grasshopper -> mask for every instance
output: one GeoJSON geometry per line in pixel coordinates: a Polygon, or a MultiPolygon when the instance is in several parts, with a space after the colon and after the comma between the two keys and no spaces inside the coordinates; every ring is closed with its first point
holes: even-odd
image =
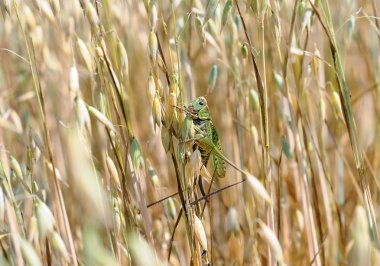
{"type": "MultiPolygon", "coordinates": [[[[194,126],[194,143],[193,150],[197,149],[201,152],[202,167],[206,167],[211,155],[214,166],[216,176],[220,178],[224,178],[226,171],[226,162],[235,169],[240,172],[246,177],[251,175],[237,166],[227,158],[224,156],[218,134],[211,117],[205,97],[198,97],[191,102],[188,106],[183,107],[176,107],[178,108],[186,113],[187,118],[191,119],[194,126]]],[[[209,190],[209,194],[206,195],[203,189],[201,178],[198,179],[200,189],[203,195],[204,196],[190,203],[192,206],[202,200],[207,200],[207,198],[217,193],[234,186],[246,181],[248,179],[244,178],[242,180],[218,190],[210,193],[211,184],[209,190]]],[[[147,205],[148,208],[178,194],[177,192],[151,204],[147,205]]],[[[178,215],[174,229],[173,228],[172,239],[173,239],[175,231],[183,211],[182,207],[180,212],[178,215]]],[[[170,258],[171,247],[170,243],[169,256],[170,258]]],[[[204,210],[206,203],[205,203],[202,210],[204,210]]]]}
{"type": "Polygon", "coordinates": [[[223,161],[222,150],[218,134],[216,129],[213,124],[206,100],[204,97],[198,97],[190,103],[186,109],[187,115],[191,117],[194,125],[195,134],[194,137],[194,151],[197,147],[201,154],[202,164],[206,167],[210,157],[212,154],[212,158],[215,169],[216,175],[219,177],[224,177],[226,169],[224,159],[223,161]]]}
{"type": "Polygon", "coordinates": [[[203,97],[198,97],[191,102],[185,109],[188,115],[192,118],[194,125],[195,133],[194,140],[195,144],[198,148],[201,153],[202,161],[203,165],[206,167],[209,159],[212,154],[212,158],[215,170],[217,176],[221,178],[225,176],[226,167],[224,163],[227,163],[235,169],[241,173],[246,176],[250,175],[249,173],[243,170],[237,166],[224,155],[222,149],[217,131],[214,125],[213,125],[211,116],[208,107],[206,99],[203,97]]]}
{"type": "MultiPolygon", "coordinates": [[[[212,122],[212,119],[208,108],[207,101],[204,97],[201,96],[193,100],[186,108],[178,107],[177,108],[185,112],[188,117],[191,118],[194,125],[194,151],[197,147],[200,152],[203,166],[206,167],[211,155],[212,157],[216,176],[220,178],[224,178],[226,171],[226,163],[228,164],[245,176],[249,176],[252,175],[237,166],[224,155],[222,149],[218,134],[216,129],[212,122]]],[[[148,208],[178,194],[178,191],[168,196],[157,201],[147,205],[148,208]]],[[[198,179],[203,200],[208,198],[204,191],[201,179],[198,179]]],[[[246,181],[243,178],[242,182],[246,181]]]]}

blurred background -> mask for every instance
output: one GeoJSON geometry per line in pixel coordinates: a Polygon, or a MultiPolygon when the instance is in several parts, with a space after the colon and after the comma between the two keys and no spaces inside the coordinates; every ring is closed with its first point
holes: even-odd
{"type": "MultiPolygon", "coordinates": [[[[102,1],[74,0],[1,0],[0,33],[0,248],[0,264],[13,265],[212,265],[374,265],[380,264],[379,243],[380,141],[379,137],[380,87],[380,4],[376,1],[344,0],[340,1],[316,0],[187,0],[102,1]],[[209,197],[207,207],[202,211],[204,201],[194,204],[202,195],[194,182],[201,170],[193,150],[192,125],[186,125],[183,108],[198,96],[205,96],[225,157],[250,175],[239,172],[228,164],[225,177],[204,183],[206,191],[222,190],[209,197]],[[148,205],[177,192],[180,187],[180,194],[148,207],[148,205]],[[243,183],[222,189],[243,179],[243,183]]],[[[213,175],[211,159],[206,169],[213,175]]],[[[200,175],[209,180],[203,170],[200,175]]]]}

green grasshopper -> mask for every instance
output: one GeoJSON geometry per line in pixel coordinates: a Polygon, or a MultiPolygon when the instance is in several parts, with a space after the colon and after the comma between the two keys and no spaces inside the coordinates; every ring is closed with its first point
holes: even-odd
{"type": "MultiPolygon", "coordinates": [[[[237,166],[227,158],[223,154],[218,134],[212,122],[212,119],[208,107],[206,99],[203,97],[198,97],[192,101],[186,108],[178,107],[180,110],[185,111],[187,116],[193,120],[195,134],[193,139],[195,144],[194,149],[198,148],[200,152],[203,166],[206,167],[210,157],[212,155],[213,162],[216,176],[220,178],[225,177],[226,167],[225,163],[227,163],[245,176],[251,175],[237,166]]],[[[148,208],[178,194],[178,192],[170,195],[157,201],[147,205],[148,208]]],[[[204,192],[201,180],[199,178],[199,186],[205,200],[207,197],[204,192]]]]}
{"type": "Polygon", "coordinates": [[[203,97],[199,97],[195,99],[185,108],[188,116],[192,118],[194,124],[195,134],[194,138],[195,144],[198,148],[201,153],[202,161],[203,165],[206,167],[211,154],[213,158],[213,162],[216,174],[219,177],[224,177],[226,169],[225,162],[226,162],[238,171],[245,175],[251,175],[237,166],[226,157],[223,154],[220,142],[217,131],[212,122],[211,116],[208,107],[206,99],[203,97]]]}
{"type": "MultiPolygon", "coordinates": [[[[193,150],[197,149],[200,150],[203,167],[206,167],[211,155],[213,162],[216,176],[220,178],[224,177],[226,172],[226,167],[225,163],[227,163],[235,169],[243,174],[245,177],[241,180],[216,191],[210,193],[210,191],[213,179],[211,179],[211,182],[207,196],[203,189],[201,178],[198,179],[200,189],[203,195],[204,196],[190,203],[190,205],[195,205],[202,200],[206,200],[211,196],[224,190],[245,182],[250,175],[249,173],[241,169],[223,155],[221,145],[217,131],[213,124],[206,100],[204,97],[198,97],[191,102],[188,106],[183,107],[176,107],[185,112],[188,119],[190,119],[194,126],[194,138],[189,140],[194,142],[193,150]]],[[[181,208],[177,218],[175,226],[173,230],[171,239],[174,238],[175,231],[182,215],[183,209],[181,208]]],[[[147,205],[148,208],[178,194],[178,192],[170,195],[157,201],[147,205]]],[[[202,217],[206,205],[206,201],[200,216],[202,217]]],[[[270,199],[268,195],[261,195],[266,199],[270,199]]],[[[170,256],[172,241],[169,248],[169,258],[170,256]]]]}
{"type": "Polygon", "coordinates": [[[194,137],[195,145],[194,150],[197,146],[201,154],[202,163],[206,167],[211,154],[215,170],[217,177],[224,177],[226,169],[224,159],[222,155],[222,150],[218,134],[215,127],[212,122],[211,116],[209,111],[206,99],[203,97],[199,97],[194,100],[189,105],[186,109],[187,115],[191,117],[194,125],[195,133],[194,137]]]}

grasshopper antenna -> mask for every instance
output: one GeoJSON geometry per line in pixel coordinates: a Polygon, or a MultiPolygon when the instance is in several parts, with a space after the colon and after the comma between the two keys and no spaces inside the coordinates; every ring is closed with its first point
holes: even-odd
{"type": "MultiPolygon", "coordinates": [[[[190,203],[192,206],[203,200],[205,200],[210,197],[221,192],[225,190],[233,187],[242,183],[246,181],[246,177],[241,180],[236,182],[221,188],[207,194],[201,197],[190,203]]],[[[176,192],[172,194],[160,199],[159,200],[149,204],[145,207],[149,208],[162,202],[168,199],[177,195],[178,195],[178,192],[176,192]]]]}

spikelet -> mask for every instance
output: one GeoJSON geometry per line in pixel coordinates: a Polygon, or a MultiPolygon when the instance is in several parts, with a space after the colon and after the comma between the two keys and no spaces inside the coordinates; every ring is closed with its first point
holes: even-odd
{"type": "Polygon", "coordinates": [[[15,175],[18,180],[23,180],[23,175],[20,164],[18,162],[12,155],[11,158],[11,167],[15,175]]]}
{"type": "Polygon", "coordinates": [[[153,102],[156,96],[156,87],[153,75],[151,73],[148,78],[147,87],[147,97],[149,102],[151,106],[153,106],[153,102]]]}
{"type": "Polygon", "coordinates": [[[162,127],[161,130],[161,141],[164,148],[166,152],[168,152],[170,148],[170,145],[171,135],[166,127],[162,127]]]}
{"type": "Polygon", "coordinates": [[[121,188],[119,176],[115,165],[112,159],[107,155],[106,158],[106,162],[107,168],[110,174],[112,179],[115,183],[118,190],[121,191],[121,188]]]}
{"type": "Polygon", "coordinates": [[[69,91],[71,99],[74,100],[77,95],[78,97],[79,93],[79,76],[78,71],[75,64],[72,64],[74,65],[70,68],[69,81],[69,91]]]}
{"type": "Polygon", "coordinates": [[[209,93],[212,93],[216,85],[218,74],[218,68],[216,64],[214,64],[211,69],[209,76],[208,83],[208,89],[209,93]]]}
{"type": "Polygon", "coordinates": [[[119,67],[125,83],[128,78],[129,76],[129,66],[128,55],[126,50],[124,46],[120,40],[118,40],[117,43],[117,49],[119,57],[119,67]]]}
{"type": "Polygon", "coordinates": [[[205,36],[205,32],[203,26],[202,20],[200,18],[198,14],[197,14],[195,18],[195,25],[197,33],[200,39],[202,44],[205,45],[206,41],[205,36]]]}
{"type": "Polygon", "coordinates": [[[90,24],[93,31],[95,31],[97,30],[100,23],[100,21],[97,13],[95,8],[89,0],[87,4],[85,10],[87,18],[90,24]]]}
{"type": "Polygon", "coordinates": [[[103,51],[101,47],[99,46],[98,45],[95,49],[96,54],[99,60],[104,60],[104,58],[105,56],[103,51]]]}
{"type": "Polygon", "coordinates": [[[318,77],[319,75],[319,71],[321,67],[322,61],[321,63],[321,59],[320,61],[321,55],[319,49],[316,47],[314,51],[315,56],[313,57],[312,62],[312,70],[314,75],[318,77]]]}
{"type": "Polygon", "coordinates": [[[13,129],[16,133],[21,134],[23,132],[22,127],[22,123],[20,117],[15,110],[11,110],[10,117],[11,115],[11,119],[13,123],[13,129]]]}
{"type": "Polygon", "coordinates": [[[22,124],[21,120],[19,116],[14,110],[10,109],[7,111],[7,115],[6,115],[0,119],[0,127],[11,131],[16,133],[21,134],[23,131],[22,124]]]}
{"type": "Polygon", "coordinates": [[[33,39],[33,43],[35,47],[39,49],[43,46],[44,40],[44,36],[42,28],[40,25],[37,25],[31,33],[31,38],[33,39]]]}
{"type": "Polygon", "coordinates": [[[278,87],[282,90],[284,89],[284,81],[282,75],[281,75],[275,71],[273,72],[274,76],[274,80],[278,87]]]}
{"type": "Polygon", "coordinates": [[[319,108],[321,116],[321,121],[326,121],[327,117],[326,110],[326,104],[324,98],[324,97],[321,93],[319,104],[319,108]]]}
{"type": "Polygon", "coordinates": [[[232,64],[232,68],[233,72],[236,76],[240,77],[241,73],[240,71],[241,71],[240,57],[238,57],[237,55],[233,57],[232,64]]]}
{"type": "Polygon", "coordinates": [[[158,98],[159,97],[155,97],[153,103],[153,107],[152,109],[154,122],[159,128],[161,126],[162,116],[161,108],[161,104],[158,98]]]}
{"type": "Polygon", "coordinates": [[[50,239],[50,241],[54,250],[67,262],[71,261],[70,260],[70,257],[64,242],[59,234],[55,231],[51,234],[50,239]]]}
{"type": "Polygon", "coordinates": [[[120,229],[121,229],[122,221],[120,213],[120,209],[116,206],[114,208],[114,223],[115,235],[119,235],[120,229]]]}
{"type": "Polygon", "coordinates": [[[78,51],[81,58],[91,75],[92,75],[93,71],[93,66],[91,56],[84,42],[79,38],[77,38],[76,45],[78,51]]]}
{"type": "Polygon", "coordinates": [[[222,23],[221,30],[223,29],[231,15],[232,6],[232,2],[231,0],[227,0],[227,1],[224,7],[222,15],[222,23]]]}
{"type": "Polygon", "coordinates": [[[298,227],[301,232],[305,229],[305,223],[304,218],[302,213],[298,208],[296,211],[296,219],[298,227]]]}
{"type": "Polygon", "coordinates": [[[226,220],[226,226],[227,236],[230,236],[232,233],[236,235],[237,234],[239,233],[240,229],[239,221],[238,217],[238,213],[236,209],[237,208],[232,207],[228,209],[226,220]]]}
{"type": "Polygon", "coordinates": [[[30,219],[28,227],[28,241],[30,241],[30,242],[37,238],[38,234],[38,222],[36,216],[33,215],[30,219]]]}
{"type": "Polygon", "coordinates": [[[28,265],[35,266],[42,266],[42,264],[39,257],[33,247],[29,242],[24,239],[18,236],[20,245],[21,252],[23,256],[28,265]]]}
{"type": "Polygon", "coordinates": [[[255,177],[251,175],[248,175],[247,177],[247,181],[252,190],[255,197],[260,197],[258,198],[262,199],[268,203],[271,203],[271,201],[270,197],[265,188],[259,180],[255,177]]]}
{"type": "Polygon", "coordinates": [[[341,105],[340,98],[338,92],[334,91],[332,97],[332,102],[336,116],[340,118],[343,118],[343,114],[341,105]]]}
{"type": "Polygon", "coordinates": [[[36,3],[39,9],[42,13],[49,21],[49,22],[54,23],[55,21],[55,17],[50,5],[50,3],[46,0],[36,0],[36,3]]]}
{"type": "Polygon", "coordinates": [[[249,101],[252,108],[252,111],[255,112],[259,112],[260,108],[258,93],[254,89],[250,89],[249,94],[249,101]]]}
{"type": "Polygon", "coordinates": [[[177,212],[175,203],[172,197],[170,197],[167,201],[167,210],[170,218],[174,220],[177,216],[177,212]]]}
{"type": "Polygon", "coordinates": [[[157,11],[156,2],[153,0],[154,1],[150,1],[149,6],[149,18],[151,29],[154,32],[156,32],[157,22],[157,16],[158,18],[157,11]]]}
{"type": "Polygon", "coordinates": [[[179,87],[177,82],[175,81],[171,83],[170,86],[170,93],[174,93],[177,97],[179,94],[179,87]]]}
{"type": "Polygon", "coordinates": [[[261,221],[258,221],[260,225],[259,233],[261,236],[269,246],[275,257],[278,262],[283,263],[284,261],[283,253],[281,245],[274,232],[266,225],[261,221]]]}
{"type": "Polygon", "coordinates": [[[155,219],[153,223],[153,226],[152,231],[154,239],[159,239],[163,232],[163,226],[162,222],[158,219],[155,219]]]}
{"type": "Polygon", "coordinates": [[[241,50],[242,57],[245,59],[248,57],[248,47],[246,43],[243,43],[240,50],[241,50]]]}
{"type": "Polygon", "coordinates": [[[149,164],[148,170],[150,177],[150,179],[154,188],[156,189],[160,187],[160,182],[158,176],[156,172],[151,164],[149,164]]]}
{"type": "Polygon", "coordinates": [[[301,35],[302,35],[306,28],[310,30],[310,25],[312,13],[312,9],[307,7],[305,4],[305,2],[301,2],[299,8],[298,8],[301,13],[303,13],[303,17],[301,25],[301,31],[300,29],[301,35]]]}
{"type": "Polygon", "coordinates": [[[75,98],[75,107],[76,115],[80,131],[83,133],[86,128],[91,135],[91,125],[90,116],[87,108],[86,105],[83,100],[79,97],[75,98]]]}
{"type": "Polygon", "coordinates": [[[28,5],[23,5],[22,9],[24,16],[26,22],[28,27],[29,31],[34,31],[34,30],[36,26],[36,21],[35,17],[33,13],[29,7],[28,5]]]}
{"type": "MultiPolygon", "coordinates": [[[[45,160],[45,163],[50,172],[53,173],[53,167],[52,163],[47,160],[45,160]]],[[[56,176],[58,180],[63,181],[62,177],[59,170],[57,170],[59,169],[55,167],[55,176],[56,176]]]]}
{"type": "Polygon", "coordinates": [[[196,238],[202,249],[202,253],[208,252],[207,251],[207,239],[205,230],[201,221],[195,214],[193,214],[194,226],[194,231],[196,238]]]}
{"type": "Polygon", "coordinates": [[[117,132],[114,126],[108,119],[105,115],[95,108],[91,106],[88,105],[87,107],[89,112],[90,113],[101,123],[111,131],[117,132]]]}
{"type": "Polygon", "coordinates": [[[177,135],[179,134],[179,116],[177,110],[174,110],[173,114],[172,127],[174,131],[174,134],[177,135]]]}
{"type": "Polygon", "coordinates": [[[207,23],[207,29],[214,38],[218,38],[219,37],[219,33],[217,29],[217,27],[213,19],[209,19],[207,23]]]}
{"type": "Polygon", "coordinates": [[[164,89],[162,83],[160,79],[155,80],[156,82],[156,93],[160,98],[161,99],[165,99],[165,94],[164,89]]]}
{"type": "Polygon", "coordinates": [[[208,20],[213,17],[214,14],[219,2],[219,0],[207,0],[207,2],[205,10],[204,23],[207,23],[208,20]]]}
{"type": "Polygon", "coordinates": [[[52,213],[45,203],[39,200],[38,200],[36,208],[36,215],[37,219],[40,238],[44,239],[46,237],[52,233],[53,233],[55,224],[56,224],[55,219],[52,213]]]}
{"type": "Polygon", "coordinates": [[[166,116],[167,126],[170,127],[173,121],[173,118],[176,106],[177,106],[177,97],[175,93],[173,92],[171,93],[170,93],[167,100],[166,111],[166,116]]]}
{"type": "Polygon", "coordinates": [[[152,31],[151,31],[149,35],[149,43],[148,47],[149,49],[149,55],[151,62],[152,66],[156,65],[158,52],[158,42],[156,34],[152,31]]]}

